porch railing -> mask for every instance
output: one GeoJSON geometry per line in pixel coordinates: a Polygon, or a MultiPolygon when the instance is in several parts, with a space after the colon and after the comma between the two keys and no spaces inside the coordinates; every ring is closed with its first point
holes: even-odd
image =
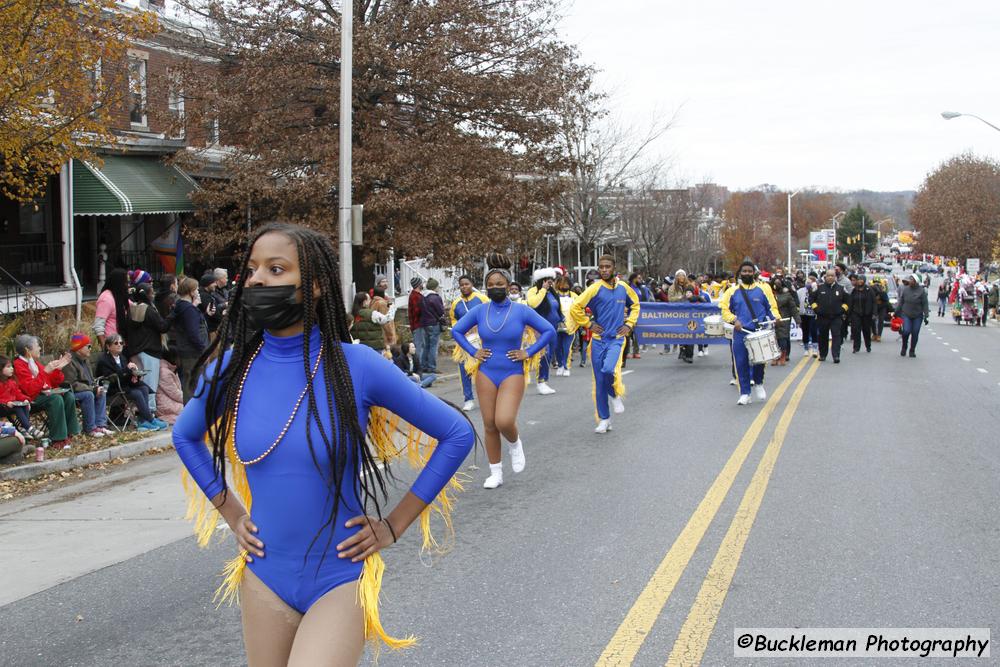
{"type": "Polygon", "coordinates": [[[34,244],[6,244],[0,247],[0,265],[4,270],[4,282],[13,282],[27,286],[34,285],[60,285],[64,282],[62,274],[62,243],[36,243],[34,244]]]}

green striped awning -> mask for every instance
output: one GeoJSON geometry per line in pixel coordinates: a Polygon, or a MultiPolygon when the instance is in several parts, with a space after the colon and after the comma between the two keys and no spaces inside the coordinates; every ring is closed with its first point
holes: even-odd
{"type": "Polygon", "coordinates": [[[190,212],[195,210],[189,195],[198,188],[196,183],[179,169],[154,158],[133,156],[103,155],[103,167],[87,161],[73,160],[73,215],[127,215],[143,213],[165,213],[190,212]]]}

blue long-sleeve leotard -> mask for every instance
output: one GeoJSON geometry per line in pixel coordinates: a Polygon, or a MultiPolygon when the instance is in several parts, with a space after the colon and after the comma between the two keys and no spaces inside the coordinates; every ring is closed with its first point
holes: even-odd
{"type": "MultiPolygon", "coordinates": [[[[246,468],[252,499],[251,517],[265,546],[265,558],[254,558],[249,568],[291,607],[303,613],[328,590],[359,578],[363,563],[337,558],[336,545],[360,529],[343,527],[347,520],[364,512],[355,487],[359,469],[355,451],[349,450],[335,527],[322,527],[329,518],[333,500],[327,485],[313,461],[305,435],[308,407],[306,398],[284,438],[264,460],[246,468]]],[[[426,502],[433,501],[465,459],[474,442],[474,432],[468,421],[458,412],[407,379],[396,366],[365,345],[342,346],[350,372],[361,429],[365,432],[370,407],[385,407],[439,442],[410,491],[426,502]]],[[[307,381],[302,359],[303,335],[281,338],[265,333],[263,346],[245,382],[234,436],[241,460],[251,460],[261,455],[272,443],[284,425],[307,381]]],[[[176,450],[190,474],[209,499],[222,491],[222,481],[214,475],[210,451],[204,446],[206,390],[186,405],[172,432],[176,450]]],[[[337,433],[329,413],[322,363],[314,384],[317,405],[327,436],[337,433]]],[[[316,423],[311,424],[312,444],[321,470],[330,471],[330,463],[316,423]]],[[[318,327],[310,334],[311,370],[321,347],[318,327]]]]}
{"type": "Polygon", "coordinates": [[[509,299],[500,303],[490,302],[469,312],[461,318],[452,330],[452,336],[456,343],[471,356],[475,356],[477,348],[468,341],[465,335],[472,327],[476,327],[484,348],[493,352],[489,358],[480,362],[479,368],[498,388],[506,377],[524,372],[523,362],[513,361],[506,356],[509,351],[520,349],[525,328],[530,327],[538,333],[538,339],[526,351],[529,357],[546,348],[555,335],[555,328],[531,308],[521,303],[513,303],[509,299]]]}

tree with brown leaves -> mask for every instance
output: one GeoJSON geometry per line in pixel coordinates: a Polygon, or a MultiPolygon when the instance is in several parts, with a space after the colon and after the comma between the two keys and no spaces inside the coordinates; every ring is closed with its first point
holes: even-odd
{"type": "Polygon", "coordinates": [[[919,251],[965,259],[970,258],[992,258],[1000,245],[1000,163],[990,158],[976,156],[968,152],[950,158],[928,175],[916,195],[910,215],[915,229],[920,232],[919,251]]]}
{"type": "MultiPolygon", "coordinates": [[[[576,52],[556,37],[556,0],[452,0],[432,3],[397,0],[355,0],[353,106],[353,202],[365,205],[365,260],[372,261],[390,246],[413,255],[430,256],[435,263],[457,263],[538,237],[552,214],[552,202],[560,184],[554,176],[565,166],[556,140],[562,96],[588,79],[588,71],[576,63],[576,52]]],[[[336,3],[320,0],[186,0],[186,6],[211,18],[224,45],[211,53],[223,63],[216,76],[210,71],[188,72],[185,90],[201,98],[201,113],[219,117],[225,142],[237,148],[226,162],[230,178],[203,188],[199,203],[209,211],[229,211],[200,236],[207,245],[222,245],[239,239],[249,209],[257,221],[279,216],[336,234],[340,14],[336,3]]]]}

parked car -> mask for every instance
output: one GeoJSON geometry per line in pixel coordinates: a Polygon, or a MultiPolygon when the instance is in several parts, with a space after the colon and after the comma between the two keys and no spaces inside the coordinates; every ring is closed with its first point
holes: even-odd
{"type": "Polygon", "coordinates": [[[924,263],[918,267],[917,271],[921,273],[941,273],[941,267],[933,264],[928,263],[924,263]]]}

